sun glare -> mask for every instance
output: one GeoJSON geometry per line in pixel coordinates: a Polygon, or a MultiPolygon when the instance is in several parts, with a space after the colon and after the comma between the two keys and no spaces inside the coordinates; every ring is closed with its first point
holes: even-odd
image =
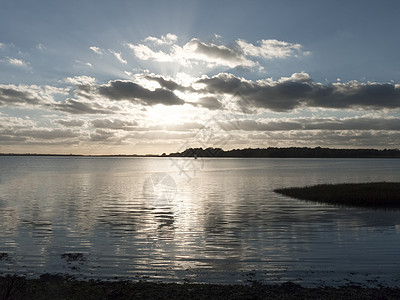
{"type": "Polygon", "coordinates": [[[190,109],[187,105],[179,106],[167,106],[159,104],[147,109],[149,125],[167,125],[187,122],[190,118],[190,109]]]}

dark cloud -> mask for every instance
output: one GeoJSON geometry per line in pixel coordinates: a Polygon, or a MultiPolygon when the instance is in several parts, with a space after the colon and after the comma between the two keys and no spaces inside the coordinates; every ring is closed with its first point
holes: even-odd
{"type": "Polygon", "coordinates": [[[237,77],[232,74],[224,73],[220,73],[212,77],[211,78],[207,77],[199,79],[196,83],[201,83],[206,85],[205,89],[202,91],[214,94],[234,94],[240,89],[243,91],[251,90],[254,85],[252,82],[247,82],[237,77]]]}
{"type": "Polygon", "coordinates": [[[220,109],[222,106],[222,104],[217,98],[213,97],[203,97],[199,99],[195,104],[209,109],[212,110],[220,109]]]}
{"type": "Polygon", "coordinates": [[[241,65],[254,65],[254,62],[247,60],[243,52],[239,47],[235,47],[229,48],[225,46],[212,44],[208,44],[204,43],[197,39],[193,39],[187,43],[186,47],[194,46],[195,48],[194,52],[204,55],[210,58],[220,60],[231,63],[232,66],[241,65]]]}
{"type": "Polygon", "coordinates": [[[137,127],[138,123],[134,121],[128,121],[116,119],[112,120],[108,119],[98,119],[96,120],[92,120],[91,123],[95,128],[111,129],[118,130],[123,130],[128,131],[137,130],[137,127]]]}
{"type": "Polygon", "coordinates": [[[364,84],[353,82],[350,83],[336,84],[328,86],[324,86],[313,84],[313,90],[307,103],[308,106],[313,107],[340,108],[340,109],[351,108],[370,108],[374,109],[391,108],[400,108],[400,87],[396,87],[396,85],[387,83],[383,84],[374,83],[364,84]]]}
{"type": "Polygon", "coordinates": [[[53,108],[57,110],[62,111],[73,114],[111,114],[115,113],[113,111],[95,103],[91,104],[85,103],[72,99],[68,99],[63,103],[55,104],[54,103],[53,108]]]}
{"type": "Polygon", "coordinates": [[[303,128],[306,130],[381,130],[396,131],[400,131],[400,119],[390,118],[392,119],[378,118],[349,118],[347,119],[322,119],[310,120],[303,123],[303,128]]]}
{"type": "Polygon", "coordinates": [[[62,139],[79,137],[80,134],[69,129],[66,130],[62,129],[44,130],[38,129],[34,129],[36,130],[24,130],[16,132],[15,134],[19,136],[30,137],[36,139],[43,139],[47,140],[56,139],[62,139]]]}
{"type": "Polygon", "coordinates": [[[90,136],[90,140],[93,141],[105,142],[110,140],[114,138],[115,136],[116,135],[112,132],[100,129],[96,129],[95,132],[91,133],[90,136]]]}
{"type": "Polygon", "coordinates": [[[0,134],[0,141],[3,143],[14,143],[23,142],[27,140],[27,138],[25,137],[14,136],[8,135],[4,135],[0,134]]]}
{"type": "Polygon", "coordinates": [[[228,122],[219,122],[219,126],[225,130],[230,131],[234,130],[251,131],[279,131],[296,130],[300,130],[304,128],[300,122],[292,121],[276,121],[266,122],[254,120],[235,120],[228,122]]]}
{"type": "Polygon", "coordinates": [[[91,84],[80,84],[76,86],[76,88],[74,92],[76,97],[83,97],[87,99],[93,100],[95,95],[96,95],[96,86],[91,84]]]}
{"type": "Polygon", "coordinates": [[[287,132],[283,131],[275,132],[253,133],[247,135],[247,145],[252,139],[256,143],[260,143],[256,141],[268,141],[268,146],[277,146],[282,147],[301,146],[314,147],[318,146],[327,147],[355,148],[359,147],[376,148],[398,148],[398,141],[400,137],[400,132],[382,131],[362,131],[350,130],[330,131],[320,130],[318,131],[295,131],[287,132]]]}
{"type": "Polygon", "coordinates": [[[6,141],[25,141],[29,139],[30,141],[39,140],[48,140],[67,139],[76,138],[80,136],[79,132],[72,131],[71,129],[36,129],[22,130],[8,129],[0,132],[1,140],[6,141]]]}
{"type": "Polygon", "coordinates": [[[0,106],[3,105],[8,105],[29,104],[33,105],[41,103],[40,102],[40,100],[37,96],[32,93],[28,91],[22,91],[15,89],[17,88],[9,87],[0,87],[0,106]]]}
{"type": "Polygon", "coordinates": [[[366,117],[362,118],[351,118],[339,119],[335,118],[315,119],[309,118],[282,120],[267,121],[249,120],[236,120],[228,122],[219,122],[220,127],[228,131],[236,130],[249,131],[296,131],[319,130],[327,131],[344,130],[362,131],[375,130],[400,131],[400,119],[390,118],[392,119],[380,118],[369,118],[366,117]]]}
{"type": "Polygon", "coordinates": [[[169,80],[165,79],[161,76],[158,76],[148,75],[143,78],[146,78],[148,80],[155,81],[159,83],[161,87],[165,88],[171,91],[177,90],[182,91],[186,91],[188,88],[181,85],[172,80],[169,80]]]}
{"type": "Polygon", "coordinates": [[[382,84],[376,83],[360,83],[356,82],[342,83],[338,83],[327,85],[316,83],[305,73],[296,73],[288,78],[283,78],[277,81],[267,80],[254,82],[238,78],[231,74],[221,73],[210,78],[202,78],[196,82],[206,84],[204,92],[215,94],[226,94],[235,95],[240,100],[246,99],[242,103],[243,105],[269,109],[275,111],[289,111],[301,106],[338,109],[357,108],[371,109],[400,108],[400,86],[389,83],[382,84]]]}
{"type": "Polygon", "coordinates": [[[98,88],[98,93],[103,96],[111,100],[127,100],[135,102],[144,103],[148,105],[162,104],[167,105],[179,105],[184,104],[184,101],[177,96],[170,90],[158,88],[153,91],[147,89],[136,83],[128,81],[113,81],[108,84],[100,86],[98,88]]]}

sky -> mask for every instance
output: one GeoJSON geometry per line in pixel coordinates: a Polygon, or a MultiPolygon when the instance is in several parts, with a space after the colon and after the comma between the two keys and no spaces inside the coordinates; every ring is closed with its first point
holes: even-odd
{"type": "Polygon", "coordinates": [[[329,1],[325,0],[285,1],[164,1],[44,0],[38,1],[16,0],[0,0],[0,153],[128,154],[157,154],[182,151],[190,147],[218,147],[223,149],[269,147],[399,148],[400,134],[400,74],[399,1],[329,1]]]}

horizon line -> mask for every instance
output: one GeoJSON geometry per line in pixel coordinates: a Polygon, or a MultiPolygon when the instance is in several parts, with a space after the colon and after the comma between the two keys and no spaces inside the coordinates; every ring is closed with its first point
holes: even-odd
{"type": "Polygon", "coordinates": [[[129,154],[94,154],[58,153],[31,153],[27,152],[23,153],[5,152],[0,152],[0,156],[67,156],[90,157],[168,157],[172,155],[181,154],[190,149],[196,149],[200,150],[214,149],[225,152],[235,151],[252,150],[260,150],[277,149],[281,150],[286,149],[307,149],[314,150],[318,149],[329,150],[353,150],[351,151],[360,150],[385,151],[399,151],[400,153],[400,148],[386,148],[382,149],[374,148],[338,148],[322,147],[318,146],[314,147],[307,147],[294,146],[290,147],[275,147],[259,148],[261,147],[253,148],[236,148],[227,150],[220,148],[209,147],[205,148],[199,147],[190,147],[180,152],[171,152],[168,154],[164,152],[161,154],[153,154],[149,153],[145,154],[137,154],[133,153],[129,154]]]}

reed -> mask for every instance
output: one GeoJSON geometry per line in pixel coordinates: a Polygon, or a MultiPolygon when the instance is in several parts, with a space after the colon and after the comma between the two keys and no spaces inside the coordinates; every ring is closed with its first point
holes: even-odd
{"type": "Polygon", "coordinates": [[[372,182],[368,183],[355,183],[333,184],[322,184],[313,186],[285,188],[273,190],[283,195],[303,200],[339,205],[362,207],[383,208],[400,208],[400,183],[394,182],[372,182]]]}

